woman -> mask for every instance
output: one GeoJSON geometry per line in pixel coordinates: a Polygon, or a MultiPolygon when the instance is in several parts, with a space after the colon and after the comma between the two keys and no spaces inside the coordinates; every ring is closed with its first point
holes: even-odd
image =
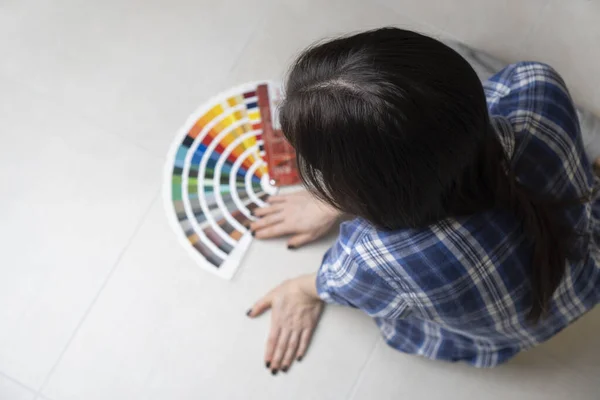
{"type": "Polygon", "coordinates": [[[388,345],[398,350],[435,359],[466,362],[478,367],[492,367],[555,335],[598,303],[600,295],[600,204],[590,161],[586,157],[576,110],[562,79],[549,65],[527,62],[507,66],[482,84],[473,68],[457,52],[437,40],[401,29],[385,28],[331,41],[306,50],[292,67],[286,87],[286,99],[279,112],[283,131],[296,150],[301,176],[310,193],[271,197],[269,206],[255,212],[262,218],[251,226],[256,237],[264,238],[293,233],[289,245],[293,248],[321,236],[343,212],[355,218],[341,225],[339,239],[325,255],[319,272],[284,282],[253,306],[248,315],[253,318],[272,308],[272,324],[265,356],[266,365],[276,374],[304,356],[325,301],[358,308],[375,318],[388,345]]]}

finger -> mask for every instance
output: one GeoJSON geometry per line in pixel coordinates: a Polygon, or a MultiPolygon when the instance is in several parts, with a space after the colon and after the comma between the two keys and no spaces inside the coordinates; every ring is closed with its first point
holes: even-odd
{"type": "Polygon", "coordinates": [[[308,347],[310,343],[314,327],[309,329],[305,329],[302,333],[300,339],[298,350],[296,356],[297,361],[301,361],[301,360],[305,355],[308,347]]]}
{"type": "Polygon", "coordinates": [[[290,334],[288,342],[286,351],[282,361],[281,370],[284,372],[286,372],[293,362],[298,350],[300,337],[301,332],[295,331],[290,334]]]}
{"type": "Polygon", "coordinates": [[[260,230],[272,225],[283,221],[284,217],[283,213],[274,213],[276,214],[271,214],[251,223],[251,230],[256,231],[260,230]]]}
{"type": "Polygon", "coordinates": [[[271,368],[272,361],[276,346],[279,338],[280,330],[278,326],[272,323],[271,328],[267,342],[265,350],[265,364],[267,368],[271,368]]]}
{"type": "Polygon", "coordinates": [[[290,335],[290,332],[286,330],[287,331],[281,331],[278,338],[276,347],[275,348],[271,360],[271,369],[274,374],[281,368],[283,359],[287,348],[290,335]]]}
{"type": "Polygon", "coordinates": [[[284,202],[287,200],[287,196],[285,195],[272,195],[274,196],[269,196],[267,199],[267,203],[271,204],[275,204],[284,202]]]}
{"type": "Polygon", "coordinates": [[[270,308],[272,303],[271,296],[267,295],[255,303],[254,305],[249,311],[247,315],[252,318],[256,317],[261,315],[270,308]]]}
{"type": "Polygon", "coordinates": [[[255,208],[252,212],[253,215],[257,217],[262,217],[264,216],[282,211],[282,206],[280,205],[276,205],[272,206],[268,206],[257,208],[255,208]]]}
{"type": "Polygon", "coordinates": [[[310,242],[314,239],[313,235],[309,233],[302,233],[304,234],[299,234],[294,236],[290,238],[287,244],[289,249],[294,249],[302,246],[310,242]]]}
{"type": "Polygon", "coordinates": [[[265,239],[283,236],[293,233],[293,231],[287,223],[281,222],[255,231],[254,236],[260,239],[265,239]]]}

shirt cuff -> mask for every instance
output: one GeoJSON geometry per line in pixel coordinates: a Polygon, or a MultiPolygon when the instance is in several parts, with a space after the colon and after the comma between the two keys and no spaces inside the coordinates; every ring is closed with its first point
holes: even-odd
{"type": "Polygon", "coordinates": [[[325,302],[329,304],[334,304],[356,308],[355,306],[346,300],[341,297],[333,290],[332,286],[328,284],[327,280],[327,276],[326,265],[322,265],[317,274],[316,283],[317,292],[320,298],[325,302]]]}

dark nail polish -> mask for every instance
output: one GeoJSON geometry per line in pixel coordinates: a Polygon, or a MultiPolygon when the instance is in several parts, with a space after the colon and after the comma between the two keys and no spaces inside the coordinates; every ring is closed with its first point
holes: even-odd
{"type": "Polygon", "coordinates": [[[267,369],[270,368],[271,363],[270,362],[266,362],[266,364],[265,364],[267,369]]]}
{"type": "Polygon", "coordinates": [[[302,361],[302,356],[299,356],[297,359],[298,362],[302,361]]]}
{"type": "Polygon", "coordinates": [[[291,245],[289,245],[286,247],[290,250],[292,250],[296,249],[296,247],[291,245]]]}
{"type": "Polygon", "coordinates": [[[251,231],[251,234],[254,238],[255,234],[255,231],[251,231]]]}
{"type": "Polygon", "coordinates": [[[281,370],[282,372],[287,373],[288,369],[287,365],[285,368],[284,366],[281,370]]]}
{"type": "Polygon", "coordinates": [[[273,369],[272,371],[272,375],[277,375],[278,371],[277,369],[273,369]]]}
{"type": "Polygon", "coordinates": [[[249,317],[252,312],[252,309],[249,309],[246,313],[247,317],[248,315],[249,317]]]}

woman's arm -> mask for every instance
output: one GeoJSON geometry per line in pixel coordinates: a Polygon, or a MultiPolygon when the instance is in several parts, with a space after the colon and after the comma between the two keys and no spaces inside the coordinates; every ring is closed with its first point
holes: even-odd
{"type": "Polygon", "coordinates": [[[324,304],[317,294],[316,283],[316,274],[313,273],[283,282],[255,304],[246,314],[251,318],[257,317],[269,309],[272,311],[270,332],[266,348],[265,357],[266,367],[271,369],[273,376],[280,370],[286,372],[294,360],[300,361],[305,354],[314,331],[319,321],[324,304]]]}

